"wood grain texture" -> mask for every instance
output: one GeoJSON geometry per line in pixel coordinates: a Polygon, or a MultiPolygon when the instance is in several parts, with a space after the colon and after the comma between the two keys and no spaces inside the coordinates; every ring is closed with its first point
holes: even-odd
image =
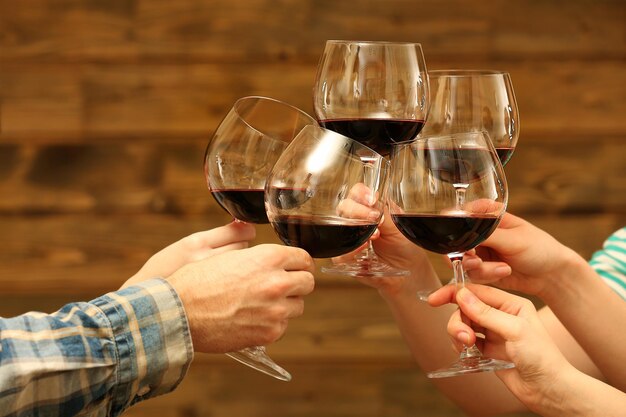
{"type": "Polygon", "coordinates": [[[336,362],[319,361],[314,365],[298,362],[282,361],[283,365],[293,373],[294,379],[288,384],[269,380],[231,361],[219,364],[201,365],[193,368],[178,392],[129,409],[128,416],[141,416],[156,412],[161,415],[161,410],[186,410],[184,415],[213,416],[274,416],[278,415],[299,416],[326,416],[330,415],[353,416],[373,415],[378,416],[393,416],[414,415],[422,410],[427,411],[429,416],[463,416],[459,411],[436,391],[423,374],[409,364],[391,364],[383,361],[376,363],[364,363],[356,361],[336,362]],[[412,392],[409,396],[399,395],[401,391],[412,392]]]}
{"type": "Polygon", "coordinates": [[[219,61],[255,62],[262,61],[316,61],[326,39],[410,40],[423,43],[428,57],[465,57],[477,55],[491,59],[505,57],[524,59],[531,57],[563,58],[568,56],[624,58],[625,6],[620,0],[591,0],[538,2],[531,0],[515,1],[499,0],[487,2],[452,0],[428,0],[417,3],[410,0],[376,1],[284,0],[277,4],[271,0],[240,1],[214,0],[210,2],[187,0],[172,2],[165,0],[123,0],[93,1],[67,0],[51,2],[44,0],[2,1],[5,13],[0,14],[0,39],[4,60],[33,62],[66,61],[219,61]]]}
{"type": "MultiPolygon", "coordinates": [[[[234,101],[243,95],[265,95],[284,100],[312,114],[311,92],[315,75],[315,63],[262,63],[252,65],[240,64],[197,64],[175,65],[109,64],[43,65],[13,64],[5,65],[0,77],[3,88],[2,121],[4,140],[22,142],[26,139],[54,140],[58,142],[97,139],[112,140],[127,137],[158,140],[167,137],[199,138],[208,136],[217,126],[234,101]],[[286,74],[278,80],[275,74],[286,74]]],[[[619,135],[626,130],[626,119],[619,116],[626,113],[626,92],[617,86],[626,85],[626,75],[621,61],[602,60],[586,65],[579,60],[535,61],[524,62],[491,60],[467,60],[463,66],[476,68],[485,67],[507,69],[511,74],[521,114],[521,144],[525,135],[549,135],[555,140],[567,140],[571,136],[619,135]]],[[[453,63],[439,60],[429,60],[429,68],[449,68],[453,63]]]]}
{"type": "MultiPolygon", "coordinates": [[[[241,96],[256,94],[280,98],[312,113],[311,91],[317,63],[326,39],[355,39],[421,41],[429,69],[462,68],[490,68],[510,71],[521,113],[521,134],[518,147],[506,170],[510,193],[509,211],[526,218],[588,258],[612,231],[626,223],[626,41],[626,2],[619,0],[493,0],[383,0],[211,0],[0,0],[0,231],[0,316],[13,316],[29,310],[53,311],[69,301],[88,300],[116,288],[137,270],[153,252],[188,234],[226,223],[231,219],[209,196],[202,170],[204,149],[211,134],[234,101],[241,96]]],[[[287,335],[269,350],[295,377],[290,385],[274,381],[221,355],[198,355],[186,380],[175,393],[132,407],[126,416],[358,416],[462,416],[461,412],[435,389],[411,359],[386,306],[375,291],[351,279],[317,274],[316,292],[307,298],[304,317],[291,321],[287,335]]],[[[270,226],[259,226],[256,243],[279,243],[270,226]]],[[[443,280],[451,273],[439,256],[429,255],[443,280]]]]}
{"type": "MultiPolygon", "coordinates": [[[[0,294],[42,295],[79,294],[89,293],[93,296],[116,289],[139,269],[151,254],[172,242],[196,231],[218,226],[230,220],[228,216],[220,216],[224,220],[202,216],[179,216],[143,214],[121,215],[114,216],[84,215],[31,216],[25,218],[14,216],[0,216],[0,228],[4,231],[0,236],[0,294]]],[[[528,215],[527,219],[548,231],[565,244],[573,248],[587,258],[600,247],[605,237],[623,223],[623,216],[602,215],[562,216],[558,215],[528,215]]],[[[280,243],[269,226],[258,226],[257,243],[280,243]]],[[[351,285],[349,280],[320,275],[320,284],[351,285]]],[[[442,264],[437,267],[444,277],[449,274],[442,264]]],[[[320,264],[328,261],[318,260],[320,264]]]]}
{"type": "MultiPolygon", "coordinates": [[[[86,143],[24,145],[10,144],[0,146],[0,194],[11,198],[0,199],[0,213],[140,213],[147,212],[177,215],[204,214],[208,217],[216,216],[219,221],[227,220],[209,193],[202,167],[206,139],[191,142],[171,143],[145,140],[139,141],[85,144],[86,143]]],[[[624,218],[626,211],[626,168],[623,162],[626,146],[620,138],[613,136],[600,137],[591,135],[585,138],[556,137],[547,134],[525,141],[524,136],[506,170],[510,194],[510,211],[523,216],[530,213],[561,213],[574,214],[612,212],[624,218]]]]}

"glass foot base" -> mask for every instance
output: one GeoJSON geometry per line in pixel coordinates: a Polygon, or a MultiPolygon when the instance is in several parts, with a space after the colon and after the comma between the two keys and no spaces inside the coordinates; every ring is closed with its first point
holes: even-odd
{"type": "Polygon", "coordinates": [[[417,297],[420,301],[425,302],[429,301],[428,300],[429,295],[433,293],[433,292],[437,290],[421,290],[417,292],[417,297]]]}
{"type": "Polygon", "coordinates": [[[427,373],[427,378],[443,378],[475,373],[495,371],[514,368],[515,366],[512,362],[484,357],[475,346],[466,347],[462,353],[458,361],[454,363],[449,367],[440,369],[427,373]]]}
{"type": "Polygon", "coordinates": [[[396,268],[384,263],[367,259],[358,259],[354,262],[350,263],[337,264],[332,266],[324,266],[321,268],[322,272],[330,274],[346,275],[356,277],[380,277],[403,276],[408,276],[410,271],[396,268]]]}
{"type": "Polygon", "coordinates": [[[271,360],[266,354],[265,347],[261,346],[256,346],[245,348],[235,352],[228,352],[226,355],[254,369],[280,380],[288,382],[292,379],[291,374],[271,360]]]}

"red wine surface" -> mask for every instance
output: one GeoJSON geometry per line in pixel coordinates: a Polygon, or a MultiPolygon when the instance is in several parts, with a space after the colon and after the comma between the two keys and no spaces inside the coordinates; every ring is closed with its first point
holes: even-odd
{"type": "Polygon", "coordinates": [[[356,249],[366,242],[376,229],[378,223],[369,223],[337,217],[317,218],[302,216],[281,216],[270,222],[279,237],[286,245],[303,248],[314,258],[328,258],[344,254],[356,249]]]}
{"type": "Polygon", "coordinates": [[[415,244],[427,250],[440,254],[461,253],[469,250],[475,247],[485,240],[493,231],[499,222],[499,217],[491,215],[470,215],[466,216],[448,215],[433,215],[393,214],[392,219],[402,234],[415,244]]]}
{"type": "Polygon", "coordinates": [[[211,193],[218,203],[229,213],[234,217],[239,220],[246,222],[258,224],[264,224],[269,223],[265,210],[264,197],[264,189],[231,189],[217,190],[213,189],[211,193]]]}
{"type": "Polygon", "coordinates": [[[334,131],[351,138],[369,147],[380,154],[386,156],[390,155],[393,144],[412,140],[417,136],[424,126],[424,120],[378,119],[359,118],[357,119],[326,119],[319,122],[321,126],[334,131]]]}
{"type": "Polygon", "coordinates": [[[501,162],[503,166],[510,160],[512,156],[515,149],[514,147],[498,147],[497,146],[496,151],[501,162]]]}

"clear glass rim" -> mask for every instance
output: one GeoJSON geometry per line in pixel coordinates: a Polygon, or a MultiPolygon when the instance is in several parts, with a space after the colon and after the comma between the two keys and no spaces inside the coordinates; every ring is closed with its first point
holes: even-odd
{"type": "MultiPolygon", "coordinates": [[[[371,148],[361,143],[356,140],[332,130],[323,127],[316,124],[314,125],[308,125],[303,128],[294,140],[299,136],[304,134],[309,130],[314,129],[325,134],[325,135],[330,134],[338,137],[345,140],[351,144],[351,146],[360,148],[368,152],[371,152],[372,156],[378,159],[386,161],[385,157],[380,154],[371,148]]],[[[319,140],[320,139],[316,134],[314,137],[319,140]]]]}
{"type": "Polygon", "coordinates": [[[256,133],[258,137],[276,144],[285,144],[285,141],[274,137],[266,133],[251,125],[240,112],[240,107],[243,102],[252,100],[273,102],[282,106],[302,116],[310,121],[310,124],[318,126],[317,120],[301,109],[281,100],[275,99],[270,97],[257,95],[250,95],[241,97],[235,101],[213,133],[211,138],[207,143],[204,156],[204,164],[205,174],[208,182],[207,169],[207,160],[215,135],[219,130],[222,123],[230,116],[234,113],[235,117],[244,125],[252,131],[256,133]]]}
{"type": "Polygon", "coordinates": [[[486,130],[471,130],[473,131],[460,132],[437,135],[418,136],[417,138],[410,142],[403,143],[393,147],[391,156],[392,163],[395,158],[406,150],[414,147],[418,147],[425,142],[434,141],[448,142],[453,140],[458,137],[472,135],[472,136],[479,135],[484,139],[484,146],[494,157],[494,163],[499,174],[500,180],[503,185],[504,194],[503,203],[502,201],[503,207],[502,213],[497,217],[501,218],[507,210],[509,198],[508,186],[504,169],[497,155],[495,147],[486,130]]]}
{"type": "Polygon", "coordinates": [[[436,76],[459,77],[486,76],[503,76],[508,77],[509,75],[508,71],[489,69],[441,69],[437,70],[429,70],[428,72],[429,76],[436,76]]]}
{"type": "Polygon", "coordinates": [[[483,129],[484,130],[475,130],[460,132],[441,134],[435,134],[422,136],[418,136],[410,141],[399,143],[394,145],[394,151],[400,151],[407,147],[417,146],[420,143],[428,141],[435,141],[439,140],[444,141],[449,141],[462,136],[472,136],[481,135],[485,140],[485,146],[491,151],[496,152],[492,142],[487,131],[483,129]]]}
{"type": "Polygon", "coordinates": [[[382,41],[360,40],[349,40],[331,39],[326,41],[327,44],[343,44],[366,45],[380,45],[391,46],[395,45],[402,46],[407,46],[411,45],[414,46],[418,46],[421,50],[422,46],[421,43],[405,41],[382,41]]]}
{"type": "Polygon", "coordinates": [[[241,113],[240,111],[240,107],[243,103],[251,100],[272,102],[278,104],[295,112],[311,122],[310,124],[317,125],[317,120],[306,112],[299,108],[284,101],[266,96],[252,95],[242,97],[236,100],[232,107],[232,108],[238,119],[239,119],[252,130],[273,140],[280,141],[270,136],[266,133],[251,125],[241,113]]]}

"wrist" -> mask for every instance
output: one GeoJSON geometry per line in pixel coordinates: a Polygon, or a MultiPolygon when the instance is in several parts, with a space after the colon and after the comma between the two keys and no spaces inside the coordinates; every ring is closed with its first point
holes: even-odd
{"type": "Polygon", "coordinates": [[[381,278],[388,281],[388,282],[378,286],[377,289],[381,297],[388,303],[393,303],[407,299],[411,302],[417,302],[417,296],[419,291],[433,291],[437,289],[442,285],[440,280],[431,264],[427,259],[424,263],[411,265],[408,269],[410,274],[397,280],[393,278],[381,278]]]}
{"type": "Polygon", "coordinates": [[[572,415],[565,412],[569,408],[574,408],[573,403],[577,398],[572,394],[576,392],[576,388],[579,384],[580,372],[570,365],[568,368],[558,373],[558,377],[546,389],[541,391],[533,403],[527,405],[532,411],[545,416],[549,416],[572,415]]]}
{"type": "Polygon", "coordinates": [[[585,259],[569,248],[565,248],[565,253],[563,260],[557,268],[555,268],[554,272],[545,277],[546,282],[541,291],[535,294],[547,304],[551,305],[555,303],[569,302],[569,300],[575,300],[579,294],[582,278],[587,276],[585,271],[591,269],[585,259]]]}
{"type": "Polygon", "coordinates": [[[569,366],[566,370],[559,373],[559,377],[552,386],[541,395],[536,403],[528,406],[534,412],[547,417],[567,416],[574,417],[601,417],[617,415],[623,411],[623,407],[626,403],[626,399],[622,392],[580,371],[573,366],[569,366]]]}

